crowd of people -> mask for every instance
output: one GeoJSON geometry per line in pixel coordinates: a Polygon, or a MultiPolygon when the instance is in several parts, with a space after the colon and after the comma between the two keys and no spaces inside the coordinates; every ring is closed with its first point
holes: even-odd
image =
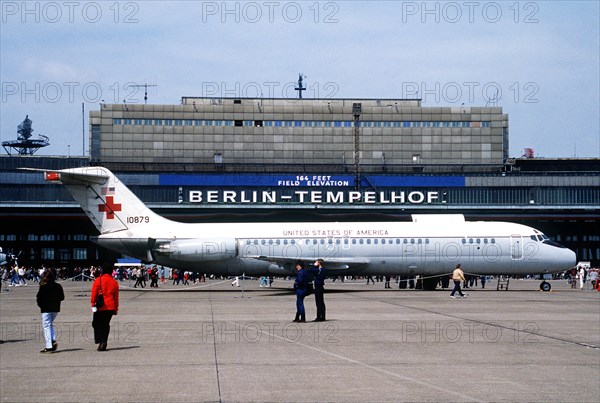
{"type": "MultiPolygon", "coordinates": [[[[140,287],[143,288],[147,286],[149,281],[149,287],[158,288],[160,283],[164,283],[172,281],[172,285],[184,285],[195,284],[206,281],[206,276],[200,273],[176,269],[166,268],[162,266],[155,265],[147,267],[142,266],[128,266],[114,267],[111,274],[114,279],[120,282],[129,281],[135,282],[134,288],[140,287]]],[[[31,283],[39,283],[43,274],[48,269],[43,266],[37,269],[16,264],[0,268],[0,279],[10,287],[26,286],[31,283]]],[[[75,281],[94,281],[101,271],[101,267],[65,267],[53,269],[57,280],[64,281],[68,280],[75,281]]]]}

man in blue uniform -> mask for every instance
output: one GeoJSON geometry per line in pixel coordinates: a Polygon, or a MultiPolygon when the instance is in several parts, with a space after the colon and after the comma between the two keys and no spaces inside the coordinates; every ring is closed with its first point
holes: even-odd
{"type": "Polygon", "coordinates": [[[317,311],[317,315],[314,321],[317,322],[326,321],[325,315],[326,309],[324,301],[324,283],[326,276],[326,269],[323,268],[323,259],[318,259],[314,264],[313,268],[309,269],[309,273],[313,275],[314,279],[314,288],[315,300],[317,311]]]}
{"type": "Polygon", "coordinates": [[[306,317],[305,313],[304,300],[307,294],[308,284],[308,274],[304,267],[302,262],[298,261],[295,267],[297,271],[296,278],[294,284],[294,289],[296,292],[296,314],[294,322],[306,322],[306,317]]]}

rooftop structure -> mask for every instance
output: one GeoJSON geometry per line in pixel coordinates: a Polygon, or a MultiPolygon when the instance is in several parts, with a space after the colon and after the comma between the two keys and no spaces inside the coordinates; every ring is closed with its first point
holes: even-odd
{"type": "Polygon", "coordinates": [[[28,119],[28,114],[25,119],[18,125],[17,130],[18,135],[17,140],[2,141],[2,145],[6,152],[10,155],[12,155],[14,151],[17,155],[32,155],[41,148],[45,147],[49,145],[49,137],[39,134],[37,139],[32,139],[33,134],[32,124],[32,120],[28,119]]]}
{"type": "Polygon", "coordinates": [[[172,164],[212,164],[216,170],[226,165],[303,164],[312,166],[327,165],[339,172],[352,171],[357,151],[362,172],[397,171],[402,165],[503,164],[508,159],[508,116],[502,113],[502,107],[423,107],[419,99],[305,99],[219,98],[183,97],[180,105],[102,104],[100,110],[90,112],[92,159],[101,163],[122,162],[172,164]],[[356,115],[355,105],[360,105],[360,114],[356,115]],[[356,131],[357,126],[359,143],[357,148],[356,131]]]}

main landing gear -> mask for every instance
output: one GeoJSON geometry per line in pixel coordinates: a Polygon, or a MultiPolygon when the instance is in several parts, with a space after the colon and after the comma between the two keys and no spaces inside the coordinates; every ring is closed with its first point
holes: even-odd
{"type": "Polygon", "coordinates": [[[540,290],[545,292],[549,292],[551,289],[551,285],[550,283],[546,281],[542,281],[540,284],[540,290]]]}

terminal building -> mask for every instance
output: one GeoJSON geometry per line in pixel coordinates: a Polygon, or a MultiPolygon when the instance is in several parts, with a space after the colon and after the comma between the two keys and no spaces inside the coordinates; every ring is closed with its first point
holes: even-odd
{"type": "Polygon", "coordinates": [[[62,186],[44,183],[42,173],[19,170],[23,167],[56,169],[99,164],[110,169],[154,211],[171,219],[188,222],[335,221],[409,220],[412,213],[463,213],[467,220],[497,220],[517,222],[532,226],[576,252],[579,260],[600,263],[600,159],[567,159],[509,158],[508,117],[500,107],[422,107],[420,99],[280,99],[183,97],[179,105],[101,104],[99,110],[90,112],[89,157],[0,156],[0,247],[19,256],[20,264],[35,266],[94,266],[107,257],[107,252],[98,248],[90,239],[97,230],[62,186]]]}

